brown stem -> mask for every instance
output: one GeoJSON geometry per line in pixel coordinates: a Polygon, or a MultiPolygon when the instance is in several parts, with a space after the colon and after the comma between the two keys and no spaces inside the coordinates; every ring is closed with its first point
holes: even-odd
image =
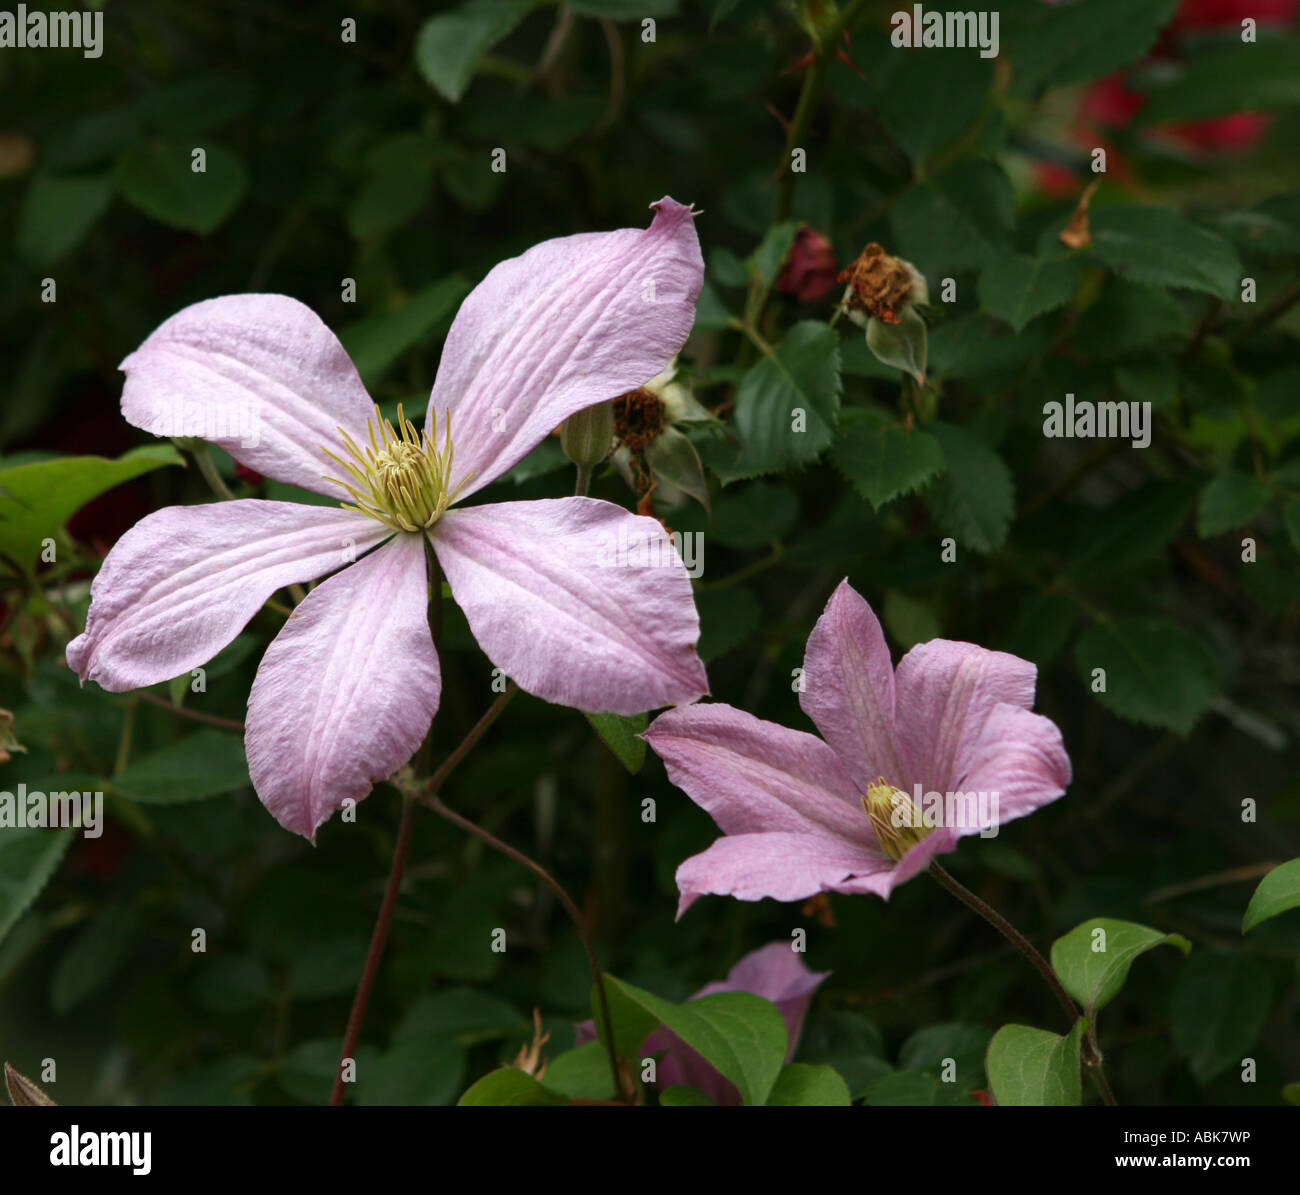
{"type": "Polygon", "coordinates": [[[589,931],[580,911],[563,886],[540,864],[444,804],[433,790],[423,798],[424,803],[432,810],[476,837],[494,849],[528,869],[550,888],[564,907],[577,929],[585,949],[595,985],[600,1012],[605,1028],[604,1036],[615,1096],[622,1095],[622,1084],[612,1030],[612,1024],[602,972],[594,950],[589,931]]]}
{"type": "MultiPolygon", "coordinates": [[[[1073,1029],[1080,1015],[1078,1008],[1065,990],[1048,962],[1020,931],[990,905],[961,884],[936,862],[931,862],[928,871],[938,884],[994,927],[1023,954],[1038,971],[1053,993],[1066,1016],[1068,1029],[1073,1029]]],[[[1113,1107],[1116,1102],[1101,1067],[1102,1057],[1096,1041],[1094,1028],[1089,1017],[1081,1051],[1081,1061],[1096,1083],[1105,1103],[1113,1107]]]]}
{"type": "Polygon", "coordinates": [[[405,794],[396,845],[383,899],[347,1025],[338,1069],[329,1102],[330,1106],[341,1106],[344,1091],[343,1066],[346,1060],[354,1057],[370,994],[386,944],[409,854],[414,823],[415,803],[405,794]]]}
{"type": "Polygon", "coordinates": [[[208,724],[241,732],[245,730],[244,723],[180,706],[146,691],[137,691],[135,697],[180,716],[208,724]]]}

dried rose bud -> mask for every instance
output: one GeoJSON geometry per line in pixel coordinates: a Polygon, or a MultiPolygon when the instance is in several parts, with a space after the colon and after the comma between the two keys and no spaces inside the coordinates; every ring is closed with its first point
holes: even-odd
{"type": "Polygon", "coordinates": [[[878,243],[869,244],[852,264],[838,275],[838,281],[848,284],[841,302],[854,322],[864,326],[872,315],[883,323],[898,324],[906,307],[913,303],[928,303],[928,293],[924,279],[910,262],[888,255],[878,243]]]}
{"type": "Polygon", "coordinates": [[[637,454],[643,453],[654,439],[663,431],[665,424],[665,405],[663,399],[648,387],[641,387],[613,400],[614,422],[614,434],[618,441],[630,451],[637,454]]]}
{"type": "Polygon", "coordinates": [[[793,296],[800,302],[811,303],[821,301],[832,291],[839,277],[837,258],[831,242],[819,232],[804,224],[798,231],[786,262],[776,282],[776,288],[779,292],[793,296]]]}

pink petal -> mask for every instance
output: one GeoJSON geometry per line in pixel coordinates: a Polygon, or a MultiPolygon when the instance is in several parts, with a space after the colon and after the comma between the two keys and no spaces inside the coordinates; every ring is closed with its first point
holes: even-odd
{"type": "MultiPolygon", "coordinates": [[[[1071,767],[1060,730],[1050,719],[1015,706],[1003,704],[994,707],[983,727],[982,733],[959,760],[954,784],[962,793],[982,792],[997,793],[996,822],[1000,824],[1026,815],[1060,797],[1071,780],[1071,767]]],[[[960,834],[976,833],[979,827],[958,828],[960,834]]]]}
{"type": "Polygon", "coordinates": [[[86,631],[67,646],[66,659],[83,680],[92,679],[111,692],[140,688],[176,677],[207,661],[229,644],[268,598],[283,586],[310,581],[345,565],[393,532],[375,520],[338,508],[248,499],[196,506],[165,508],[144,518],[117,541],[94,580],[86,631]]]}
{"type": "Polygon", "coordinates": [[[268,477],[341,499],[343,491],[321,478],[338,470],[320,450],[341,451],[340,427],[360,440],[374,408],[353,364],[337,338],[311,309],[286,295],[242,294],[207,300],[185,308],[159,326],[119,367],[127,374],[121,408],[126,420],[158,436],[198,436],[227,450],[238,462],[268,477]]]}
{"type": "Polygon", "coordinates": [[[651,206],[657,211],[649,228],[583,234],[545,241],[492,269],[461,306],[447,338],[429,404],[429,424],[436,419],[440,437],[446,410],[450,409],[457,480],[473,471],[461,495],[470,495],[510,468],[573,412],[640,387],[666,367],[686,339],[694,322],[694,304],[703,280],[703,263],[690,209],[666,197],[651,206]]]}
{"type": "Polygon", "coordinates": [[[698,897],[705,894],[728,895],[746,902],[769,898],[784,902],[802,900],[825,890],[852,894],[870,892],[887,897],[892,887],[894,863],[886,857],[822,833],[767,832],[720,837],[707,850],[681,863],[675,877],[681,894],[677,914],[679,919],[698,897]]]}
{"type": "Polygon", "coordinates": [[[588,711],[630,715],[666,705],[693,701],[707,691],[707,677],[695,650],[700,628],[686,571],[659,523],[606,502],[579,497],[553,500],[521,501],[448,511],[429,533],[454,597],[487,657],[525,690],[548,701],[588,711]]]}
{"type": "Polygon", "coordinates": [[[1028,709],[1033,705],[1036,674],[1035,665],[1018,657],[962,642],[935,640],[913,647],[900,662],[896,673],[897,717],[903,751],[913,764],[912,782],[941,793],[956,790],[956,767],[963,754],[981,737],[986,722],[996,705],[1006,703],[1028,709]]]}
{"type": "Polygon", "coordinates": [[[249,698],[245,740],[251,779],[263,803],[282,825],[314,842],[317,828],[347,800],[361,801],[374,785],[406,764],[424,739],[440,699],[440,673],[428,623],[428,590],[423,540],[419,535],[401,534],[384,547],[315,588],[297,608],[264,655],[249,698]]]}
{"type": "Polygon", "coordinates": [[[841,840],[848,849],[874,849],[875,840],[857,788],[833,750],[815,736],[768,722],[725,704],[713,703],[672,710],[657,718],[642,735],[665,763],[670,781],[710,814],[726,834],[755,834],[772,831],[819,835],[841,840]]]}
{"type": "Polygon", "coordinates": [[[894,786],[906,787],[911,771],[900,747],[896,726],[894,671],[881,626],[869,605],[845,580],[837,587],[808,640],[804,660],[804,687],[799,703],[829,745],[838,753],[861,792],[881,775],[894,786]]]}

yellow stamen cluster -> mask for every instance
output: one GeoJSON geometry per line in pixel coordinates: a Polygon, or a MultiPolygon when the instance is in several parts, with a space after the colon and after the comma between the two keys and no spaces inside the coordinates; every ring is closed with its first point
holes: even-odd
{"type": "Polygon", "coordinates": [[[921,812],[908,795],[879,777],[877,782],[868,786],[867,794],[861,798],[863,806],[881,849],[892,859],[899,860],[911,848],[931,833],[933,827],[925,825],[921,812]]]}
{"type": "Polygon", "coordinates": [[[469,479],[468,473],[453,489],[451,482],[453,459],[449,410],[446,414],[442,448],[438,446],[436,415],[432,415],[428,432],[418,432],[399,403],[396,428],[375,408],[375,417],[367,422],[369,445],[360,445],[340,427],[340,434],[350,462],[325,448],[324,454],[339,465],[356,484],[327,476],[323,479],[340,486],[354,501],[342,507],[377,519],[398,530],[413,532],[428,528],[438,520],[469,479]]]}

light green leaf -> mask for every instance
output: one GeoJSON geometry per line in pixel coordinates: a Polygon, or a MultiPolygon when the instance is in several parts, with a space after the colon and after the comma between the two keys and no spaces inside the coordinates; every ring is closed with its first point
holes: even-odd
{"type": "Polygon", "coordinates": [[[639,736],[646,728],[649,716],[642,714],[630,717],[611,714],[598,714],[586,713],[585,716],[600,737],[630,773],[636,774],[643,766],[647,744],[639,736]]]}
{"type": "Polygon", "coordinates": [[[1197,514],[1197,532],[1201,539],[1210,538],[1245,525],[1267,505],[1273,494],[1268,485],[1252,475],[1231,470],[1217,476],[1208,483],[1200,495],[1197,514]]]}
{"type": "Polygon", "coordinates": [[[833,461],[854,487],[876,510],[896,497],[913,492],[945,469],[944,453],[938,441],[931,434],[916,428],[908,430],[895,424],[863,419],[843,430],[832,451],[833,461]]]}
{"type": "Polygon", "coordinates": [[[789,1063],[783,1066],[767,1101],[767,1106],[848,1106],[852,1103],[846,1081],[831,1066],[800,1063],[789,1063]]]}
{"type": "Polygon", "coordinates": [[[574,1099],[608,1100],[615,1098],[606,1047],[600,1041],[589,1041],[550,1060],[544,1075],[545,1084],[549,1089],[574,1099]]]}
{"type": "Polygon", "coordinates": [[[19,213],[16,246],[19,255],[37,267],[47,267],[60,261],[83,239],[106,209],[112,194],[112,178],[105,174],[74,176],[39,174],[29,184],[19,213]]]}
{"type": "Polygon", "coordinates": [[[1094,624],[1082,634],[1076,646],[1076,660],[1084,683],[1092,690],[1094,669],[1104,669],[1105,690],[1094,694],[1107,709],[1132,721],[1167,728],[1185,736],[1220,691],[1221,679],[1217,661],[1199,637],[1161,617],[1125,617],[1094,624]]]}
{"type": "Polygon", "coordinates": [[[1129,922],[1107,918],[1095,918],[1081,924],[1055,941],[1051,948],[1051,964],[1066,990],[1079,1001],[1090,1018],[1122,989],[1133,961],[1141,954],[1163,944],[1174,946],[1187,955],[1192,945],[1186,938],[1129,922]]]}
{"type": "Polygon", "coordinates": [[[885,364],[912,375],[920,385],[924,385],[928,353],[928,335],[925,321],[909,305],[901,314],[898,323],[887,323],[873,316],[869,318],[866,330],[866,341],[873,354],[885,364]]]}
{"type": "Polygon", "coordinates": [[[247,188],[247,178],[240,160],[223,147],[210,143],[194,147],[155,140],[137,142],[117,159],[115,173],[116,188],[127,202],[155,220],[173,227],[203,235],[209,234],[231,215],[242,199],[247,188]],[[204,171],[194,171],[192,151],[201,147],[205,153],[204,171]]]}
{"type": "Polygon", "coordinates": [[[986,1068],[994,1098],[999,1106],[1077,1106],[1081,1104],[1080,1043],[1086,1022],[1081,1017],[1067,1037],[1063,1037],[1040,1029],[1017,1025],[1008,1025],[999,1030],[990,1041],[986,1058],[986,1068]]]}
{"type": "Polygon", "coordinates": [[[1018,332],[1031,320],[1068,302],[1078,288],[1083,273],[1078,259],[1068,257],[1034,258],[1022,254],[1008,253],[995,257],[981,273],[979,284],[980,301],[986,311],[1010,324],[1018,332]]]}
{"type": "Polygon", "coordinates": [[[171,445],[159,444],[134,449],[115,460],[94,456],[63,457],[0,469],[0,556],[9,557],[22,571],[32,572],[40,554],[42,539],[56,536],[71,516],[92,499],[123,482],[163,466],[184,463],[171,445]]]}
{"type": "Polygon", "coordinates": [[[422,76],[447,100],[456,103],[461,99],[483,55],[513,30],[534,5],[532,0],[470,0],[454,11],[430,18],[420,29],[415,46],[415,62],[422,76]]]}
{"type": "Polygon", "coordinates": [[[694,1048],[737,1087],[746,1106],[764,1105],[782,1068],[789,1040],[784,1021],[774,1004],[749,992],[727,992],[706,996],[677,1005],[611,976],[606,982],[652,1015],[694,1048]]]}
{"type": "MultiPolygon", "coordinates": [[[[605,975],[605,988],[614,1035],[614,1045],[617,1056],[625,1061],[638,1062],[641,1045],[654,1030],[659,1022],[658,1015],[650,1011],[628,993],[623,986],[612,982],[612,977],[605,975]]],[[[605,1022],[602,1015],[597,990],[593,983],[590,1003],[592,1017],[598,1031],[598,1040],[604,1044],[608,1039],[605,1022]]]]}
{"type": "Polygon", "coordinates": [[[1264,921],[1291,909],[1300,907],[1300,857],[1280,865],[1268,872],[1260,882],[1252,896],[1243,919],[1242,932],[1246,933],[1264,921]]]}
{"type": "Polygon", "coordinates": [[[249,781],[243,743],[236,735],[216,730],[202,730],[159,751],[131,763],[111,780],[112,787],[132,800],[142,804],[176,804],[192,802],[248,785],[249,781]]]}
{"type": "Polygon", "coordinates": [[[511,1068],[501,1068],[490,1073],[471,1086],[458,1101],[459,1106],[561,1106],[569,1104],[569,1097],[549,1089],[524,1072],[511,1068]]]}
{"type": "Polygon", "coordinates": [[[1100,209],[1092,214],[1092,252],[1115,273],[1137,282],[1159,287],[1177,287],[1208,292],[1230,302],[1237,298],[1242,272],[1237,252],[1226,239],[1188,222],[1169,209],[1124,204],[1100,209]]]}
{"type": "Polygon", "coordinates": [[[654,475],[657,479],[677,488],[709,510],[710,502],[708,482],[699,454],[691,440],[683,433],[672,427],[666,427],[651,443],[647,451],[648,462],[654,475]]]}

